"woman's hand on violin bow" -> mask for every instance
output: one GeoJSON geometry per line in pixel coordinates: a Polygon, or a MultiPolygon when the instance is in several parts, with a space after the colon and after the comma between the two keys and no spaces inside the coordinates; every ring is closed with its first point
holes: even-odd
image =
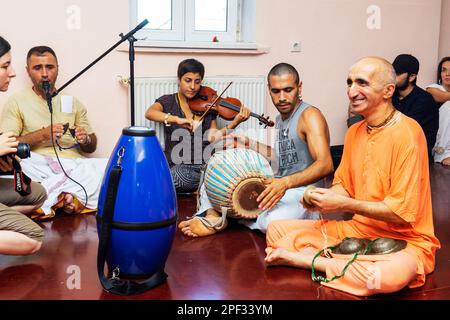
{"type": "Polygon", "coordinates": [[[185,118],[175,117],[175,123],[180,126],[187,129],[192,130],[193,130],[194,126],[194,121],[191,119],[185,118]]]}

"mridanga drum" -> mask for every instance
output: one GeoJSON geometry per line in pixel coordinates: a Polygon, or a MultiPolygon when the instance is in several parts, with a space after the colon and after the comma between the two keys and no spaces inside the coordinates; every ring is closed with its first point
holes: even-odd
{"type": "Polygon", "coordinates": [[[211,157],[206,168],[204,182],[207,195],[214,209],[222,213],[224,209],[229,217],[251,219],[255,218],[263,211],[258,208],[258,203],[256,200],[261,192],[265,189],[264,179],[273,178],[273,171],[268,161],[261,154],[249,149],[237,148],[235,149],[229,149],[217,152],[211,157]]]}

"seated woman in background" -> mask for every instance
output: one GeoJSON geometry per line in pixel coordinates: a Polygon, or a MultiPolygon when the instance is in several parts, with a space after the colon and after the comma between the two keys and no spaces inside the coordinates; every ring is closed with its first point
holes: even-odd
{"type": "Polygon", "coordinates": [[[228,129],[234,129],[242,122],[247,120],[250,116],[250,110],[243,106],[235,118],[226,126],[219,130],[216,121],[217,113],[209,112],[199,124],[200,116],[193,113],[189,106],[189,100],[195,98],[200,90],[205,71],[202,63],[194,59],[186,59],[179,64],[177,74],[179,89],[177,93],[164,95],[156,100],[147,110],[145,116],[149,120],[164,123],[165,147],[165,155],[168,161],[177,193],[183,193],[195,191],[198,187],[202,169],[208,159],[204,154],[205,148],[211,143],[226,135],[228,129]]]}
{"type": "MultiPolygon", "coordinates": [[[[26,216],[25,214],[30,213],[40,207],[46,199],[47,195],[45,189],[39,184],[35,182],[31,182],[29,194],[23,195],[15,191],[15,180],[11,177],[0,177],[0,255],[26,255],[35,253],[40,249],[44,238],[44,232],[41,227],[26,216]]],[[[7,91],[12,78],[16,76],[15,72],[11,64],[11,46],[4,38],[0,37],[0,92],[5,92],[7,91]]],[[[17,152],[18,142],[11,132],[0,133],[0,174],[6,174],[13,169],[12,160],[12,156],[17,152]]]]}
{"type": "Polygon", "coordinates": [[[437,84],[433,84],[427,87],[427,91],[433,96],[439,107],[439,128],[435,146],[433,150],[434,154],[434,161],[442,163],[445,166],[450,166],[450,56],[448,57],[444,57],[440,62],[437,71],[437,84]]]}

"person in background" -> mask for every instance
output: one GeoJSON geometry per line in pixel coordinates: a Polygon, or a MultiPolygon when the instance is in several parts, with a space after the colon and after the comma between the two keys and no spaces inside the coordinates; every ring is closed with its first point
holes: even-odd
{"type": "MultiPolygon", "coordinates": [[[[30,213],[41,206],[45,200],[47,196],[45,189],[39,184],[35,182],[31,182],[31,193],[25,196],[21,195],[15,191],[13,178],[0,176],[0,254],[7,255],[26,255],[35,253],[41,248],[44,237],[44,232],[42,228],[24,214],[30,213]]],[[[16,75],[11,63],[11,47],[7,40],[0,36],[0,92],[6,92],[11,81],[16,75]]],[[[3,132],[0,136],[0,174],[7,173],[13,169],[11,156],[17,152],[18,142],[11,132],[3,132]]]]}
{"type": "Polygon", "coordinates": [[[416,84],[419,71],[419,61],[413,56],[409,54],[399,54],[392,63],[396,73],[396,89],[392,98],[392,102],[395,108],[401,112],[417,121],[423,129],[427,142],[427,153],[429,158],[429,162],[432,163],[432,151],[436,141],[436,137],[439,125],[439,110],[431,95],[416,84]]]}
{"type": "Polygon", "coordinates": [[[439,63],[437,71],[437,83],[429,85],[426,90],[432,95],[439,107],[439,129],[437,134],[436,143],[434,147],[434,161],[448,167],[450,166],[450,57],[444,57],[439,63]]]}

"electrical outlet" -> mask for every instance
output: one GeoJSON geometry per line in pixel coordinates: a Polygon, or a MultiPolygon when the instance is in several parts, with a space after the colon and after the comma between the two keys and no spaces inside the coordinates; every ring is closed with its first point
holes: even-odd
{"type": "Polygon", "coordinates": [[[290,51],[293,52],[301,52],[301,44],[302,46],[301,41],[292,41],[290,45],[290,51]]]}

